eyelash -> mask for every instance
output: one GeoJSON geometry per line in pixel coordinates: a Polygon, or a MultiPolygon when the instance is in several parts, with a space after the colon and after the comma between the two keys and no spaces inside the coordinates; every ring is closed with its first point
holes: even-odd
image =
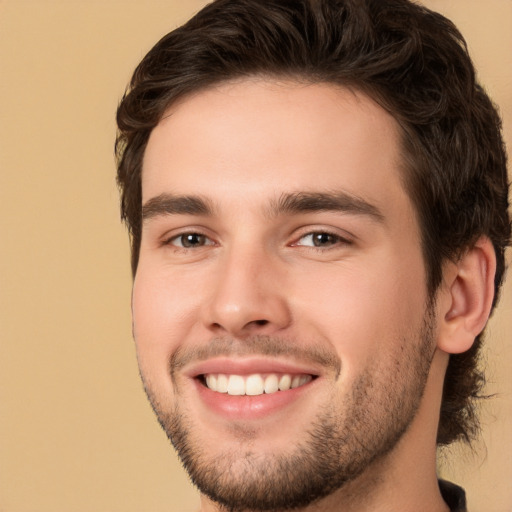
{"type": "Polygon", "coordinates": [[[216,245],[207,235],[198,231],[188,231],[173,236],[168,238],[163,241],[163,245],[168,246],[172,246],[176,250],[180,250],[185,251],[207,246],[216,245]],[[172,242],[182,239],[181,240],[188,236],[195,236],[211,242],[195,246],[197,247],[192,246],[176,245],[172,242]]]}
{"type": "Polygon", "coordinates": [[[342,236],[337,233],[328,230],[322,229],[313,230],[303,233],[291,246],[297,246],[306,247],[307,249],[316,251],[320,252],[324,252],[333,249],[339,248],[340,245],[345,246],[351,245],[352,241],[347,238],[342,236]],[[299,241],[308,237],[314,237],[318,235],[327,236],[334,240],[326,246],[314,246],[314,239],[312,239],[313,245],[299,245],[299,241]]]}
{"type": "MultiPolygon", "coordinates": [[[[293,247],[304,247],[308,249],[320,252],[324,252],[339,247],[340,244],[345,246],[353,244],[351,240],[331,231],[323,229],[318,229],[305,232],[298,237],[294,243],[289,245],[293,247]],[[313,237],[318,235],[331,237],[334,240],[326,246],[318,246],[314,245],[314,239],[312,245],[302,245],[298,243],[307,237],[313,237]]],[[[172,246],[175,251],[187,251],[215,245],[217,244],[201,231],[187,231],[168,238],[163,241],[162,245],[167,246],[172,246]],[[183,238],[194,236],[203,240],[203,243],[189,246],[183,245],[183,238]],[[181,238],[181,245],[177,245],[172,242],[180,240],[181,238]]]]}

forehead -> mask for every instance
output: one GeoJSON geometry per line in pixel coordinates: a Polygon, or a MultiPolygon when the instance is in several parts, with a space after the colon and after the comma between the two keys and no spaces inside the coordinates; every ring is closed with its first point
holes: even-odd
{"type": "Polygon", "coordinates": [[[342,190],[380,205],[395,203],[397,195],[405,196],[400,178],[400,131],[394,118],[367,96],[357,91],[328,84],[304,84],[293,82],[280,82],[255,78],[228,83],[191,95],[169,109],[150,136],[144,157],[142,181],[143,202],[164,193],[204,195],[220,203],[232,199],[247,203],[283,192],[342,190]]]}

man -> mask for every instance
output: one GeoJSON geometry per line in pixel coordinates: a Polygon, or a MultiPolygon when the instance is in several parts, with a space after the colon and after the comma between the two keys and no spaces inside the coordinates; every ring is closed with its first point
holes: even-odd
{"type": "Polygon", "coordinates": [[[429,511],[466,510],[463,490],[436,477],[436,447],[460,439],[471,440],[479,430],[473,407],[484,378],[476,367],[482,332],[495,302],[504,274],[504,251],[510,239],[506,161],[497,112],[477,82],[461,35],[447,19],[405,0],[216,0],[182,27],[164,37],[140,63],[118,111],[118,179],[122,193],[122,214],[128,223],[132,240],[133,296],[133,328],[142,379],[152,406],[191,477],[202,493],[202,511],[265,511],[429,511]]]}

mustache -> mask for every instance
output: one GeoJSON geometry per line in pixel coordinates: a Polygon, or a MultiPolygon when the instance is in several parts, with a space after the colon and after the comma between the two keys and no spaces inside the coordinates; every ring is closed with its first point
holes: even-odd
{"type": "Polygon", "coordinates": [[[313,344],[309,346],[302,345],[296,342],[266,335],[258,335],[246,338],[242,340],[229,337],[217,337],[212,339],[204,345],[189,347],[181,346],[170,356],[170,371],[172,375],[191,363],[195,363],[218,357],[237,357],[260,356],[283,357],[305,363],[314,363],[332,371],[337,378],[341,371],[341,361],[335,350],[330,347],[321,346],[313,344]]]}

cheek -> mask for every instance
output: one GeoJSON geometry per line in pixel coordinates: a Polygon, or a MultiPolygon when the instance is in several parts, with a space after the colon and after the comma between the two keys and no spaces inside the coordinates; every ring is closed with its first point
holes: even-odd
{"type": "Polygon", "coordinates": [[[180,281],[162,273],[147,272],[145,266],[140,265],[134,281],[132,300],[133,328],[139,362],[146,365],[157,366],[166,365],[170,355],[183,341],[190,330],[193,321],[194,313],[198,308],[198,295],[194,293],[193,288],[180,281]]]}
{"type": "Polygon", "coordinates": [[[332,267],[323,274],[311,274],[301,281],[301,287],[290,294],[294,299],[296,309],[303,312],[296,316],[304,319],[303,327],[307,330],[307,324],[313,326],[313,332],[308,336],[314,336],[315,332],[330,343],[340,356],[347,372],[353,376],[369,361],[384,356],[397,347],[403,339],[421,325],[425,307],[425,286],[422,278],[423,272],[421,267],[411,271],[402,272],[400,262],[409,263],[389,256],[376,259],[373,265],[368,262],[360,267],[332,267]]]}

